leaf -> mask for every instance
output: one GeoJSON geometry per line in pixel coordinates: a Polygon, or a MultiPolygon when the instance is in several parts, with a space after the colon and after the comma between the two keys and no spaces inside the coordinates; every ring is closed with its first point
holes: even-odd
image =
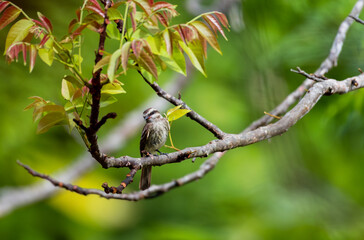
{"type": "Polygon", "coordinates": [[[109,8],[107,12],[107,13],[109,20],[113,20],[112,21],[114,20],[123,19],[121,14],[117,9],[113,8],[109,8]]]}
{"type": "Polygon", "coordinates": [[[12,22],[18,17],[21,12],[20,10],[13,6],[9,6],[11,7],[7,8],[3,14],[0,19],[0,30],[7,26],[8,24],[12,22]]]}
{"type": "Polygon", "coordinates": [[[29,33],[30,28],[35,24],[33,22],[26,19],[21,19],[12,26],[9,31],[6,40],[5,48],[5,52],[7,51],[9,47],[13,44],[21,41],[25,39],[29,33]]]}
{"type": "Polygon", "coordinates": [[[102,95],[101,97],[100,108],[102,108],[112,104],[118,101],[117,100],[115,97],[108,95],[102,95]]]}
{"type": "Polygon", "coordinates": [[[103,10],[93,5],[87,5],[85,8],[85,9],[95,13],[99,15],[104,18],[104,12],[102,11],[103,10]]]}
{"type": "Polygon", "coordinates": [[[180,118],[190,112],[191,112],[191,110],[185,109],[179,109],[183,106],[181,105],[180,105],[168,110],[166,115],[169,122],[175,121],[176,120],[180,118]]]}
{"type": "Polygon", "coordinates": [[[142,65],[142,67],[150,73],[152,74],[155,79],[158,79],[158,71],[155,62],[154,62],[152,57],[145,51],[141,51],[140,56],[140,58],[138,58],[138,62],[142,65]]]}
{"type": "Polygon", "coordinates": [[[167,53],[166,49],[163,47],[158,55],[161,60],[171,69],[174,71],[178,72],[186,76],[186,66],[185,57],[183,53],[179,48],[177,42],[173,46],[174,50],[173,51],[173,55],[171,56],[167,53]]]}
{"type": "Polygon", "coordinates": [[[28,109],[35,107],[36,104],[47,104],[47,101],[46,101],[42,98],[38,96],[31,96],[33,97],[29,97],[29,99],[34,99],[33,103],[29,104],[28,106],[24,108],[24,112],[26,110],[30,110],[28,109]]]}
{"type": "Polygon", "coordinates": [[[224,14],[220,12],[214,11],[213,13],[216,15],[219,20],[223,25],[225,28],[229,29],[230,26],[226,17],[225,14],[224,14]]]}
{"type": "Polygon", "coordinates": [[[109,63],[111,56],[112,55],[108,55],[104,57],[94,66],[93,73],[97,71],[102,68],[109,63]]]}
{"type": "Polygon", "coordinates": [[[114,81],[115,77],[115,73],[117,69],[117,66],[119,62],[118,59],[120,58],[122,51],[122,49],[118,49],[111,55],[109,65],[107,70],[107,74],[109,79],[111,82],[114,81]]]}
{"type": "Polygon", "coordinates": [[[218,30],[225,39],[226,41],[227,39],[227,37],[226,37],[224,32],[221,26],[214,16],[210,14],[206,14],[208,15],[204,15],[203,18],[210,26],[214,31],[216,36],[217,32],[215,31],[218,30]]]}
{"type": "Polygon", "coordinates": [[[9,4],[9,2],[7,1],[4,1],[0,2],[0,14],[9,4]]]}
{"type": "Polygon", "coordinates": [[[208,41],[208,42],[218,53],[222,54],[222,53],[217,40],[214,34],[210,28],[206,26],[203,22],[199,21],[195,21],[191,23],[190,24],[195,27],[201,36],[208,41]]]}
{"type": "Polygon", "coordinates": [[[167,53],[171,56],[173,52],[173,41],[172,36],[173,36],[167,28],[164,32],[163,30],[163,38],[166,45],[166,49],[167,53]]]}
{"type": "Polygon", "coordinates": [[[121,56],[122,66],[126,74],[128,59],[129,59],[129,55],[131,46],[131,42],[128,42],[124,43],[121,49],[121,56]]]}
{"type": "Polygon", "coordinates": [[[122,83],[118,81],[115,80],[113,83],[109,83],[104,85],[101,90],[101,93],[104,94],[117,94],[126,93],[126,92],[122,87],[122,83]]]}
{"type": "Polygon", "coordinates": [[[52,32],[53,31],[53,27],[49,19],[45,17],[42,13],[38,12],[38,14],[37,12],[38,16],[42,23],[42,26],[46,27],[45,28],[48,32],[52,32]]]}
{"type": "Polygon", "coordinates": [[[44,62],[48,65],[51,66],[53,62],[54,58],[53,41],[54,40],[50,39],[46,42],[45,47],[38,50],[38,54],[42,60],[44,62]]]}
{"type": "Polygon", "coordinates": [[[79,88],[83,87],[84,86],[83,82],[80,82],[82,81],[72,76],[66,75],[63,77],[63,80],[67,81],[73,84],[79,88]]]}
{"type": "Polygon", "coordinates": [[[179,44],[181,47],[183,49],[190,59],[192,63],[196,68],[198,70],[206,77],[207,77],[206,73],[205,72],[204,61],[203,56],[203,52],[201,44],[199,41],[194,41],[189,44],[189,46],[186,45],[183,41],[179,41],[179,44]]]}
{"type": "Polygon", "coordinates": [[[63,98],[67,100],[71,100],[72,97],[76,91],[76,90],[71,82],[68,81],[64,79],[62,81],[62,86],[61,91],[63,98]]]}
{"type": "Polygon", "coordinates": [[[37,54],[37,50],[35,46],[34,45],[30,45],[29,53],[30,57],[29,71],[32,72],[33,69],[35,64],[37,54]]]}
{"type": "Polygon", "coordinates": [[[50,112],[41,119],[38,124],[37,130],[37,134],[41,134],[46,132],[52,127],[60,123],[65,120],[65,114],[60,112],[50,112]]]}

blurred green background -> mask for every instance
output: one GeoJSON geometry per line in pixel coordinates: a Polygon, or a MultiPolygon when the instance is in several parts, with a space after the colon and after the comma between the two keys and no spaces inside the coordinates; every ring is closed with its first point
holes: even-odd
{"type": "MultiPolygon", "coordinates": [[[[324,97],[311,112],[285,134],[263,142],[227,152],[215,169],[199,181],[177,189],[155,199],[134,202],[107,200],[94,196],[85,197],[62,190],[51,198],[16,210],[0,219],[0,239],[209,239],[364,239],[364,173],[364,131],[363,110],[364,90],[340,96],[324,97]]],[[[196,72],[192,76],[192,83],[182,91],[183,98],[192,108],[227,132],[237,133],[278,104],[305,79],[289,71],[297,66],[312,73],[327,56],[339,25],[355,4],[356,0],[244,0],[242,6],[245,28],[227,33],[228,43],[219,38],[223,53],[223,57],[210,49],[206,67],[208,79],[196,72]]],[[[62,127],[52,128],[47,134],[35,135],[36,125],[32,121],[32,111],[22,111],[30,102],[29,96],[40,96],[58,103],[63,101],[60,92],[61,78],[67,72],[57,62],[51,69],[38,59],[35,69],[30,75],[22,63],[8,65],[3,57],[0,61],[0,137],[0,187],[22,186],[39,181],[28,174],[14,162],[18,159],[42,172],[51,173],[67,165],[84,152],[84,148],[62,127]]],[[[57,36],[62,37],[82,0],[44,1],[20,1],[15,1],[34,18],[38,10],[51,19],[57,36]]],[[[364,26],[355,23],[349,31],[338,65],[326,76],[341,79],[358,74],[358,67],[363,68],[364,26]]],[[[119,119],[154,93],[137,75],[129,74],[123,81],[127,94],[117,96],[119,102],[103,111],[117,111],[119,119]]],[[[185,117],[173,125],[174,144],[179,148],[201,145],[212,139],[212,135],[185,117]]],[[[186,161],[153,169],[153,183],[162,183],[179,177],[197,168],[203,160],[198,158],[195,163],[186,161]]],[[[119,169],[104,170],[99,167],[75,182],[82,186],[97,188],[105,181],[116,185],[127,172],[119,169]]],[[[96,34],[88,33],[92,39],[85,42],[86,62],[84,72],[91,72],[94,53],[97,43],[96,34]]],[[[124,149],[114,154],[138,156],[139,132],[124,149]]],[[[184,9],[184,1],[174,0],[182,14],[177,21],[182,21],[194,17],[184,9]]],[[[108,133],[116,121],[109,121],[100,133],[100,139],[108,133]]],[[[174,73],[164,72],[159,83],[165,84],[174,73]]],[[[0,32],[0,46],[4,46],[7,28],[0,32]]],[[[129,187],[129,191],[137,190],[138,180],[129,187]]],[[[202,1],[207,7],[212,1],[202,1]]]]}

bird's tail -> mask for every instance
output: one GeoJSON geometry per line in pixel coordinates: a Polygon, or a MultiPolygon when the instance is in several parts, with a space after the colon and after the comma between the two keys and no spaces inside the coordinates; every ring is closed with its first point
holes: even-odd
{"type": "Polygon", "coordinates": [[[141,178],[139,184],[139,186],[140,190],[144,190],[150,187],[151,181],[151,176],[152,166],[145,166],[147,167],[143,167],[141,173],[141,178]]]}

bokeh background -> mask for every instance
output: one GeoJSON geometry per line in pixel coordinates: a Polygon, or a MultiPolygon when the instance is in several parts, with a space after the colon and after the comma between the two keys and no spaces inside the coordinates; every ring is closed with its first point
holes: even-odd
{"type": "MultiPolygon", "coordinates": [[[[217,239],[364,239],[364,151],[363,90],[344,95],[324,97],[313,110],[285,134],[257,144],[230,151],[223,157],[215,169],[201,180],[177,189],[155,199],[133,202],[102,199],[96,196],[82,196],[62,190],[48,199],[17,209],[0,219],[0,239],[217,239]]],[[[196,72],[191,75],[191,83],[181,92],[184,100],[195,110],[227,132],[237,133],[278,104],[305,79],[289,70],[298,66],[312,73],[327,56],[340,23],[349,13],[356,0],[245,0],[236,6],[232,18],[242,13],[244,23],[237,30],[227,33],[228,43],[219,37],[223,57],[210,49],[206,67],[208,79],[196,72]]],[[[36,135],[36,125],[32,121],[32,111],[22,111],[30,102],[28,96],[39,96],[59,103],[63,101],[60,92],[61,78],[67,72],[57,62],[51,69],[38,59],[34,70],[30,75],[22,63],[8,65],[3,57],[0,61],[0,189],[31,184],[41,180],[32,177],[16,164],[17,159],[42,172],[50,174],[65,167],[85,152],[85,148],[62,127],[53,128],[45,134],[36,135]]],[[[38,10],[51,19],[57,36],[62,37],[66,32],[69,21],[75,16],[75,9],[83,2],[79,0],[45,1],[20,1],[15,1],[34,18],[38,10]]],[[[354,24],[349,31],[338,65],[326,76],[341,79],[358,74],[358,68],[363,68],[364,25],[354,24]]],[[[127,94],[117,96],[119,102],[103,111],[116,111],[120,119],[154,93],[137,75],[129,74],[123,80],[127,94]]],[[[177,147],[197,146],[213,139],[212,135],[188,118],[183,118],[173,125],[174,142],[177,147]]],[[[120,169],[104,170],[99,166],[74,182],[82,186],[97,188],[106,181],[116,186],[127,172],[120,169]]],[[[195,163],[185,162],[153,168],[153,183],[162,183],[179,177],[198,168],[203,159],[197,159],[195,163]]],[[[84,72],[91,72],[94,53],[97,43],[96,34],[88,33],[89,39],[84,44],[85,59],[84,72]]],[[[138,156],[139,131],[127,146],[114,154],[138,156]]],[[[182,14],[177,20],[182,22],[195,16],[185,9],[185,1],[174,0],[182,14]]],[[[107,135],[117,120],[107,123],[100,133],[100,139],[107,135]]],[[[160,80],[161,85],[167,83],[174,73],[164,72],[160,80]]],[[[0,32],[0,46],[4,46],[7,28],[0,32]]],[[[137,190],[137,180],[127,190],[137,190]]],[[[207,7],[213,2],[201,1],[207,7]]]]}

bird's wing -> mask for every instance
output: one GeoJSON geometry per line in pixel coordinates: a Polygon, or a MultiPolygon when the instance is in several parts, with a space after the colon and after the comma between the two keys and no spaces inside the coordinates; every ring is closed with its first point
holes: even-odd
{"type": "Polygon", "coordinates": [[[142,131],[142,133],[140,143],[140,152],[141,156],[143,156],[142,151],[145,150],[145,145],[146,147],[147,140],[149,136],[150,130],[149,132],[150,128],[149,125],[152,123],[147,123],[144,127],[142,131]]]}

